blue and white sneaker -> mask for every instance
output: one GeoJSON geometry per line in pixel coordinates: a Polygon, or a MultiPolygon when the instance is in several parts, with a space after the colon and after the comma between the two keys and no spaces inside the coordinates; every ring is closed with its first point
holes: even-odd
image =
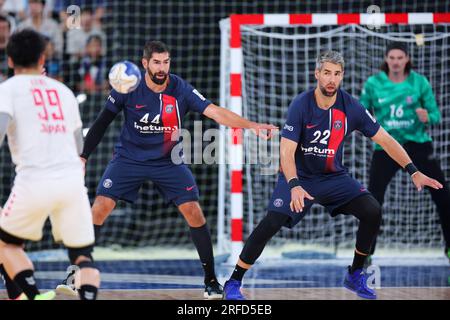
{"type": "Polygon", "coordinates": [[[241,281],[236,280],[232,279],[229,279],[229,280],[225,282],[224,289],[224,300],[246,300],[244,296],[242,294],[240,290],[241,286],[241,281]]]}
{"type": "Polygon", "coordinates": [[[352,274],[350,265],[348,268],[348,272],[345,277],[344,282],[344,287],[356,293],[360,297],[367,299],[375,299],[377,298],[375,290],[369,288],[367,284],[368,276],[363,269],[357,269],[352,274]]]}

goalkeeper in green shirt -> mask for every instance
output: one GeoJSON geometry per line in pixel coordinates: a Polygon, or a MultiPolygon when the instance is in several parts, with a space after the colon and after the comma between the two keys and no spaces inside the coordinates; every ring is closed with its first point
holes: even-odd
{"type": "MultiPolygon", "coordinates": [[[[446,246],[445,253],[450,260],[450,192],[444,175],[437,160],[433,154],[432,138],[427,131],[428,126],[439,122],[441,116],[430,84],[426,78],[412,70],[412,64],[405,44],[398,42],[392,42],[387,48],[385,55],[385,61],[381,67],[382,71],[368,78],[365,84],[359,101],[374,115],[383,128],[399,142],[406,150],[419,170],[425,174],[436,179],[443,184],[444,188],[436,190],[429,189],[438,210],[446,246]]],[[[370,169],[369,190],[382,206],[386,189],[391,179],[400,168],[379,145],[376,145],[370,169]]],[[[376,241],[374,241],[371,254],[374,253],[376,241]]]]}

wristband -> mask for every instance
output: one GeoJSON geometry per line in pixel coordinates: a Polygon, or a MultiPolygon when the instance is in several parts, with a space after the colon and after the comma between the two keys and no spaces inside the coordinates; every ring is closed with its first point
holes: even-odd
{"type": "Polygon", "coordinates": [[[405,170],[412,176],[414,173],[418,172],[418,170],[416,166],[411,162],[410,164],[409,162],[409,164],[405,166],[405,170]]]}
{"type": "Polygon", "coordinates": [[[299,186],[300,186],[300,184],[299,179],[295,177],[295,178],[290,179],[288,183],[289,186],[291,190],[296,187],[299,186]]]}

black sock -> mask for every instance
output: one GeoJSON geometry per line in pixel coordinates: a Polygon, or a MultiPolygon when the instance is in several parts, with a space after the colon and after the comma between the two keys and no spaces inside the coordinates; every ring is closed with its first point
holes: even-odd
{"type": "Polygon", "coordinates": [[[238,265],[236,265],[234,270],[230,278],[238,281],[242,281],[242,279],[245,273],[248,269],[243,268],[238,265]]]}
{"type": "Polygon", "coordinates": [[[16,299],[22,292],[22,291],[16,283],[9,277],[4,268],[3,264],[0,264],[0,273],[4,281],[5,288],[6,288],[9,299],[16,299]]]}
{"type": "Polygon", "coordinates": [[[204,280],[205,284],[209,283],[212,281],[217,281],[215,274],[214,264],[214,260],[212,242],[209,230],[206,223],[200,227],[190,227],[191,236],[200,258],[205,274],[205,278],[204,280]]]}
{"type": "Polygon", "coordinates": [[[98,289],[97,287],[90,285],[81,285],[79,291],[78,289],[79,295],[81,300],[96,300],[98,289]]]}
{"type": "Polygon", "coordinates": [[[367,255],[362,255],[358,253],[355,250],[353,262],[351,268],[351,273],[358,269],[362,269],[364,266],[365,261],[367,257],[367,255]]]}
{"type": "Polygon", "coordinates": [[[14,280],[23,291],[25,293],[29,300],[34,300],[35,296],[39,294],[41,294],[40,293],[36,285],[36,282],[34,276],[34,271],[32,270],[24,270],[19,273],[15,276],[14,280]]]}
{"type": "Polygon", "coordinates": [[[95,243],[96,244],[98,243],[100,235],[100,233],[102,225],[95,225],[94,223],[93,227],[94,226],[95,243]]]}

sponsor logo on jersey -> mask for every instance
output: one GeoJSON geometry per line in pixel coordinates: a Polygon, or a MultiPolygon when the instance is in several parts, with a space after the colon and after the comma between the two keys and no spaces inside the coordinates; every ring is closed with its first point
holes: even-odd
{"type": "Polygon", "coordinates": [[[333,124],[334,129],[339,130],[343,127],[342,121],[340,120],[336,120],[333,124]]]}
{"type": "Polygon", "coordinates": [[[115,100],[110,94],[108,97],[108,100],[112,102],[114,104],[115,104],[115,100]]]}
{"type": "Polygon", "coordinates": [[[331,156],[335,155],[335,150],[326,148],[322,149],[317,147],[318,146],[310,147],[305,147],[302,145],[301,144],[301,149],[305,155],[308,154],[310,154],[320,156],[331,156]]]}
{"type": "Polygon", "coordinates": [[[158,133],[169,132],[173,132],[178,130],[178,126],[172,126],[174,127],[166,126],[144,125],[141,125],[136,122],[134,122],[134,128],[138,130],[139,130],[140,133],[158,133]]]}
{"type": "Polygon", "coordinates": [[[168,104],[165,108],[166,113],[172,113],[172,112],[174,108],[174,106],[170,104],[168,104]]]}
{"type": "Polygon", "coordinates": [[[109,189],[107,188],[111,188],[113,184],[112,180],[110,179],[105,179],[103,183],[103,187],[109,189]]]}
{"type": "Polygon", "coordinates": [[[290,131],[291,133],[294,129],[294,127],[292,126],[290,126],[286,124],[284,125],[284,129],[290,131]]]}
{"type": "Polygon", "coordinates": [[[278,199],[275,199],[273,203],[275,207],[282,207],[284,202],[283,201],[281,198],[276,198],[278,199]]]}
{"type": "Polygon", "coordinates": [[[392,120],[388,120],[384,122],[384,125],[387,127],[394,129],[403,129],[411,127],[413,124],[414,126],[415,120],[413,119],[403,120],[399,120],[393,119],[392,120]]]}

